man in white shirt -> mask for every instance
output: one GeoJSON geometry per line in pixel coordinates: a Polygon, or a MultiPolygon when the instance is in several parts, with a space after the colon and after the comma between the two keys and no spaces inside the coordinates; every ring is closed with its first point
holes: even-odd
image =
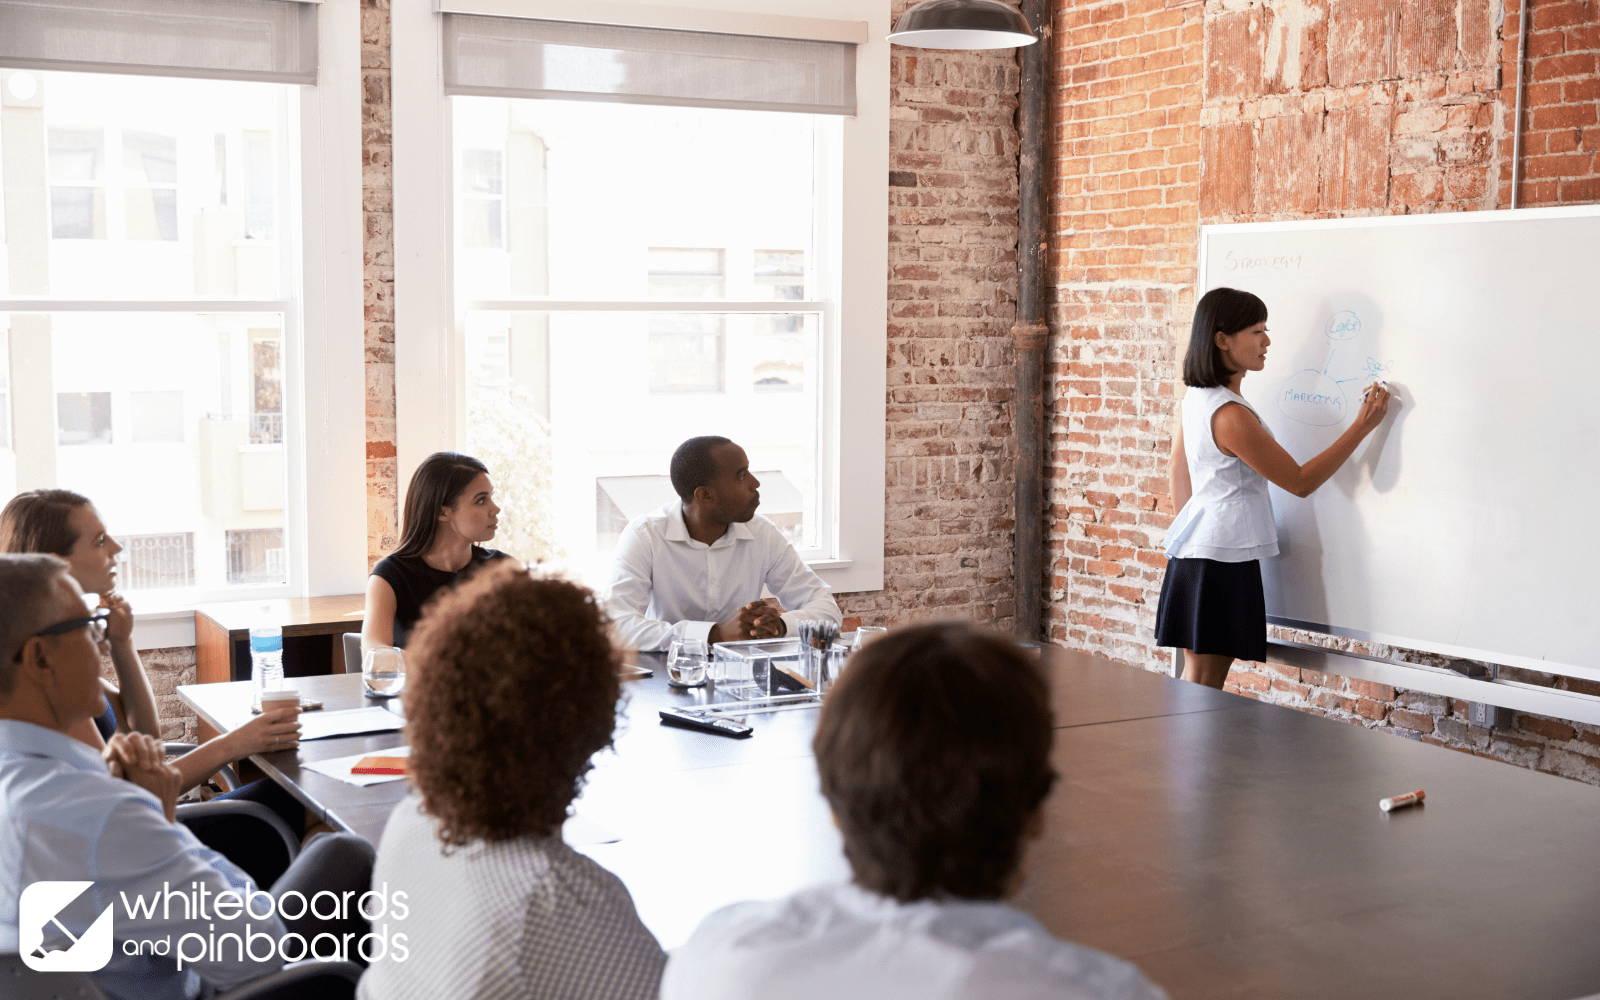
{"type": "MultiPolygon", "coordinates": [[[[98,640],[104,636],[104,613],[90,614],[64,561],[48,555],[0,555],[0,764],[0,947],[0,952],[17,952],[26,939],[30,956],[40,962],[86,938],[92,945],[108,907],[112,945],[109,961],[95,975],[102,989],[114,999],[189,1000],[202,990],[223,990],[274,971],[284,963],[277,947],[286,930],[270,894],[257,891],[230,919],[219,893],[244,898],[254,889],[246,874],[173,820],[182,774],[164,761],[161,742],[143,734],[114,734],[103,755],[66,733],[102,710],[98,640]],[[21,894],[37,882],[90,882],[41,927],[19,926],[21,894]],[[250,954],[240,955],[231,940],[211,949],[222,934],[245,935],[249,924],[250,954]]],[[[370,877],[371,848],[350,834],[316,838],[274,886],[281,893],[292,887],[308,898],[318,889],[363,891],[370,877]]],[[[290,927],[310,940],[313,930],[364,930],[365,921],[317,921],[304,915],[290,927]]]]}
{"type": "Polygon", "coordinates": [[[1043,831],[1043,803],[1056,777],[1050,758],[1054,726],[1043,672],[1006,638],[968,624],[944,623],[899,629],[858,652],[825,701],[814,744],[822,792],[832,808],[854,876],[853,884],[813,888],[782,900],[736,904],[711,914],[668,960],[659,1000],[810,1000],[817,997],[870,997],[879,1000],[1162,1000],[1166,995],[1128,962],[1051,936],[1037,921],[1003,901],[1021,887],[1024,851],[1043,831]]]}
{"type": "Polygon", "coordinates": [[[760,483],[751,472],[745,450],[725,438],[706,435],[682,443],[670,462],[671,481],[680,499],[629,523],[619,541],[606,605],[621,644],[644,650],[665,650],[674,638],[697,639],[709,643],[798,635],[798,621],[819,618],[839,624],[843,619],[829,587],[808,567],[775,525],[757,514],[760,483]],[[785,610],[780,612],[761,600],[763,586],[773,594],[785,610]]]}

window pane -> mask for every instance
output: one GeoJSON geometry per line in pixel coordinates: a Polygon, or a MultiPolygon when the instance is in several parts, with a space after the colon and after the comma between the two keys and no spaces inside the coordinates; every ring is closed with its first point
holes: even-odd
{"type": "Polygon", "coordinates": [[[13,256],[10,292],[69,298],[182,298],[201,296],[277,299],[281,293],[279,248],[252,242],[273,239],[284,171],[277,162],[294,151],[280,131],[299,88],[279,84],[46,71],[15,71],[33,77],[42,109],[12,108],[6,115],[31,117],[33,128],[42,130],[43,148],[10,143],[0,165],[0,182],[8,203],[23,203],[46,187],[50,212],[44,233],[16,232],[17,216],[4,240],[13,248],[47,240],[46,252],[30,252],[33,274],[19,285],[13,256]]]}
{"type": "MultiPolygon", "coordinates": [[[[550,534],[534,552],[508,547],[507,530],[515,519],[503,513],[495,545],[524,558],[560,554],[592,583],[603,583],[621,525],[672,500],[667,464],[680,442],[698,434],[723,433],[744,447],[762,484],[761,514],[774,521],[802,549],[818,546],[821,416],[820,314],[732,315],[603,312],[519,313],[474,312],[467,315],[468,419],[466,449],[489,465],[497,490],[515,489],[522,509],[548,511],[543,520],[550,534]],[[721,324],[719,366],[726,374],[721,392],[652,392],[659,369],[659,345],[668,339],[706,340],[707,334],[660,330],[693,323],[721,324]],[[776,346],[766,327],[792,318],[798,331],[776,346]]],[[[708,364],[712,355],[686,349],[677,364],[708,364]]]]}
{"type": "MultiPolygon", "coordinates": [[[[500,156],[506,224],[504,251],[481,260],[471,254],[455,263],[458,302],[543,293],[562,299],[702,298],[711,295],[747,300],[757,298],[752,254],[755,248],[804,249],[812,247],[818,135],[839,125],[825,116],[597,103],[458,97],[452,99],[460,202],[470,201],[468,182],[492,198],[489,161],[477,159],[485,150],[500,156]],[[657,284],[658,276],[679,286],[670,290],[657,284]],[[695,255],[720,254],[716,265],[695,255]]],[[[460,247],[475,252],[483,247],[476,230],[458,224],[460,247]]],[[[469,217],[458,202],[461,223],[469,217]]]]}
{"type": "Polygon", "coordinates": [[[286,557],[282,528],[229,530],[226,534],[228,579],[229,584],[282,584],[287,582],[286,557]]]}
{"type": "Polygon", "coordinates": [[[193,532],[115,536],[124,548],[117,558],[119,590],[131,592],[193,587],[195,583],[195,557],[193,532]]]}
{"type": "Polygon", "coordinates": [[[95,445],[112,443],[111,394],[107,392],[87,393],[57,393],[58,443],[62,445],[95,445]]]}
{"type": "Polygon", "coordinates": [[[51,186],[51,236],[55,239],[106,239],[105,225],[104,190],[97,188],[60,186],[51,186]]]}
{"type": "Polygon", "coordinates": [[[49,131],[49,174],[52,181],[99,181],[104,179],[104,129],[51,127],[49,131]]]}
{"type": "Polygon", "coordinates": [[[16,452],[14,488],[63,487],[91,497],[113,536],[145,538],[143,554],[130,556],[137,574],[123,579],[124,589],[184,587],[225,594],[228,585],[281,585],[283,542],[232,542],[231,537],[262,539],[285,529],[285,450],[283,433],[280,314],[65,313],[0,315],[0,329],[35,346],[13,358],[9,384],[52,386],[51,395],[23,394],[12,406],[53,406],[57,435],[49,464],[42,464],[37,446],[16,452]],[[240,545],[257,555],[236,556],[240,545]]]}

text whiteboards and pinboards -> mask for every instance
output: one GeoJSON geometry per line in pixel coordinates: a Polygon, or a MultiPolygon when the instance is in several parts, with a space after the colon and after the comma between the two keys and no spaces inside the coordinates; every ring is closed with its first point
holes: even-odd
{"type": "Polygon", "coordinates": [[[1245,376],[1242,390],[1281,444],[1302,464],[1329,445],[1349,426],[1371,379],[1385,379],[1399,404],[1338,473],[1307,500],[1272,488],[1281,554],[1263,564],[1269,618],[1338,634],[1577,676],[1600,678],[1600,515],[1600,207],[1201,227],[1201,288],[1227,286],[1250,291],[1267,302],[1271,343],[1264,371],[1245,376]]]}

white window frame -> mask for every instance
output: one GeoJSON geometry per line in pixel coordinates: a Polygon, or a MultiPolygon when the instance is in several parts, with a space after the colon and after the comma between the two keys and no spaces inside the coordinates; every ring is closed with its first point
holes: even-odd
{"type": "MultiPolygon", "coordinates": [[[[884,552],[887,301],[890,11],[884,0],[812,0],[804,6],[808,17],[792,17],[793,0],[682,0],[676,5],[605,0],[393,0],[391,48],[394,150],[395,328],[398,476],[402,488],[421,460],[434,451],[452,449],[464,437],[462,392],[464,352],[452,287],[453,139],[441,72],[439,11],[855,42],[857,114],[842,121],[841,233],[817,232],[818,247],[838,247],[841,252],[837,326],[824,368],[839,374],[823,387],[824,483],[833,483],[835,521],[821,533],[834,541],[827,558],[808,560],[836,592],[878,591],[883,587],[884,552]]],[[[694,309],[771,312],[775,305],[796,311],[818,311],[816,302],[696,303],[694,309]]],[[[667,303],[607,303],[607,309],[661,309],[667,303]]]]}
{"type": "MultiPolygon", "coordinates": [[[[299,88],[298,101],[289,101],[290,126],[299,129],[300,171],[285,171],[278,186],[288,197],[280,203],[276,221],[284,298],[262,301],[195,298],[168,300],[94,300],[0,295],[0,312],[80,312],[283,313],[286,480],[285,526],[290,583],[281,587],[238,588],[207,596],[212,601],[350,594],[364,591],[367,568],[362,173],[361,0],[318,0],[319,83],[299,88]],[[298,228],[290,229],[286,206],[300,205],[298,228]]],[[[194,645],[192,607],[144,608],[136,615],[135,645],[141,649],[194,645]]]]}

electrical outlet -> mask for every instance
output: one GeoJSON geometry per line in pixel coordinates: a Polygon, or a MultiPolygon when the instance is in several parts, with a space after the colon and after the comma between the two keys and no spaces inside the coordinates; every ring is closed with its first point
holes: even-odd
{"type": "Polygon", "coordinates": [[[1511,712],[1507,709],[1486,703],[1468,702],[1467,719],[1470,725],[1487,729],[1509,728],[1511,712]]]}

